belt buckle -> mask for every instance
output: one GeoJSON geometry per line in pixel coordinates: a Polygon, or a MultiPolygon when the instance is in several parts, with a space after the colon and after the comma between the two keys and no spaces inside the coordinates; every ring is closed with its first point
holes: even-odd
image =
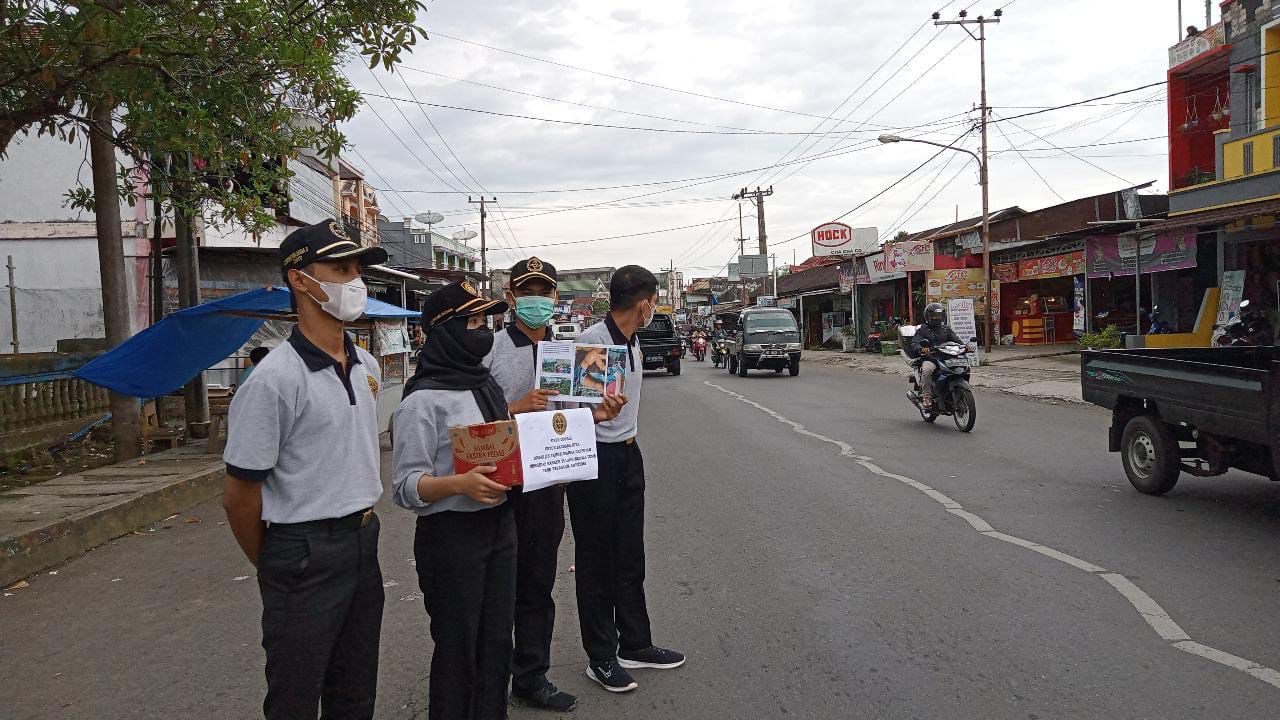
{"type": "Polygon", "coordinates": [[[370,508],[362,513],[360,523],[360,527],[363,528],[367,526],[371,521],[374,516],[374,509],[370,508]]]}

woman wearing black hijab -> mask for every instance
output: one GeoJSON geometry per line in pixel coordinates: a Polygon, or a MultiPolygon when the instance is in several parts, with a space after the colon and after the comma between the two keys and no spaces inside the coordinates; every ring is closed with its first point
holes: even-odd
{"type": "Polygon", "coordinates": [[[507,688],[511,656],[516,573],[516,530],[507,488],[486,476],[496,468],[482,466],[464,474],[455,473],[449,428],[509,419],[503,392],[482,362],[493,345],[493,334],[485,325],[487,316],[506,312],[507,303],[481,298],[470,283],[456,283],[431,294],[424,303],[423,322],[428,337],[420,353],[417,371],[407,384],[403,399],[394,417],[394,502],[418,514],[414,546],[417,570],[435,646],[430,672],[429,717],[433,720],[499,720],[506,718],[507,688]]]}

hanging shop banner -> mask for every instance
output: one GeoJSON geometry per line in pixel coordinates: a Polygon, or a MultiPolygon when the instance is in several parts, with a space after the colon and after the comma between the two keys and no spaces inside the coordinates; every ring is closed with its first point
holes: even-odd
{"type": "Polygon", "coordinates": [[[851,263],[839,265],[839,291],[846,294],[853,292],[859,282],[858,277],[858,272],[856,268],[856,263],[850,262],[851,263]]]}
{"type": "Polygon", "coordinates": [[[865,261],[866,277],[865,283],[860,277],[858,280],[859,284],[875,284],[887,281],[906,278],[906,271],[891,269],[886,266],[887,262],[883,252],[860,258],[865,261]]]}
{"type": "MultiPolygon", "coordinates": [[[[965,298],[973,299],[979,315],[984,312],[985,298],[985,286],[983,272],[981,268],[967,268],[965,269],[941,270],[929,271],[926,276],[926,298],[929,303],[937,302],[945,304],[952,299],[965,298]]],[[[998,320],[998,309],[1000,305],[1000,281],[992,281],[992,301],[993,307],[992,318],[998,320]]]]}
{"type": "Polygon", "coordinates": [[[1142,274],[1197,267],[1196,253],[1197,249],[1196,236],[1193,232],[1185,234],[1142,239],[1140,243],[1131,238],[1114,236],[1091,237],[1086,240],[1088,274],[1090,278],[1102,278],[1133,275],[1136,267],[1140,267],[1142,274]]]}
{"type": "Polygon", "coordinates": [[[1042,279],[1073,276],[1079,274],[1083,274],[1085,270],[1085,255],[1083,250],[1070,253],[1047,257],[1022,260],[1018,264],[1018,280],[1025,280],[1042,279]]]}
{"type": "Polygon", "coordinates": [[[1003,263],[992,265],[993,275],[998,281],[1011,283],[1018,281],[1019,264],[1015,262],[1003,263]]]}
{"type": "Polygon", "coordinates": [[[886,244],[884,252],[886,256],[890,258],[888,262],[890,269],[910,272],[935,270],[933,241],[925,240],[920,241],[908,241],[886,244]]]}

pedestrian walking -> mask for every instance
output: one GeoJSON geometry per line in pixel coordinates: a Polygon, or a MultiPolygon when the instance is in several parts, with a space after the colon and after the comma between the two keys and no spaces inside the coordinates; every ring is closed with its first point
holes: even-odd
{"type": "Polygon", "coordinates": [[[357,245],[336,222],[324,222],[294,231],[280,246],[282,273],[299,318],[289,338],[255,365],[251,381],[238,388],[229,409],[224,502],[229,524],[246,557],[257,567],[262,603],[262,644],[266,653],[267,694],[263,705],[266,718],[316,718],[318,707],[326,718],[372,718],[374,709],[384,592],[377,554],[379,521],[372,508],[381,495],[376,398],[380,381],[379,363],[367,352],[355,346],[342,325],[363,315],[367,293],[359,274],[362,265],[385,262],[385,250],[357,245]]]}
{"type": "MultiPolygon", "coordinates": [[[[556,609],[552,594],[557,573],[559,547],[565,531],[564,486],[554,486],[527,493],[512,493],[518,540],[511,693],[513,701],[534,708],[563,712],[574,710],[576,697],[559,689],[547,677],[556,609]]],[[[506,291],[507,303],[514,308],[515,321],[496,335],[493,349],[483,361],[503,390],[511,414],[545,411],[556,392],[536,388],[537,343],[547,339],[557,294],[557,271],[551,263],[532,257],[514,265],[506,291]]],[[[626,401],[625,397],[612,396],[594,409],[598,422],[614,418],[626,401]]]]}
{"type": "Polygon", "coordinates": [[[614,420],[596,424],[599,479],[569,484],[567,495],[575,542],[576,592],[583,645],[589,660],[586,675],[612,693],[630,692],[639,686],[626,670],[640,668],[672,669],[684,665],[685,657],[679,652],[654,646],[645,595],[644,512],[645,477],[642,453],[637,439],[639,403],[644,370],[636,332],[651,324],[658,304],[658,279],[646,269],[632,264],[615,270],[610,282],[610,310],[604,321],[582,333],[579,343],[627,346],[630,359],[625,384],[628,401],[614,420]]]}
{"type": "Polygon", "coordinates": [[[416,568],[434,643],[429,685],[429,717],[433,720],[500,720],[506,717],[516,583],[516,530],[512,503],[508,501],[509,488],[487,477],[497,468],[483,467],[456,474],[449,428],[509,419],[508,405],[500,388],[483,361],[493,347],[494,335],[485,324],[488,317],[508,310],[506,302],[483,299],[470,282],[450,284],[429,296],[423,304],[423,322],[428,334],[415,375],[407,383],[404,397],[394,417],[394,502],[418,515],[414,543],[416,568]]]}

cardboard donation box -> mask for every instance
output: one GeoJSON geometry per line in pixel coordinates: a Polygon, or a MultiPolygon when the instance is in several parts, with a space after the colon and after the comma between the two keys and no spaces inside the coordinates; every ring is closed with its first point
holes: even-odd
{"type": "Polygon", "coordinates": [[[450,433],[456,473],[463,474],[479,466],[493,466],[498,469],[490,478],[496,482],[509,487],[522,484],[523,478],[519,438],[516,421],[510,420],[459,427],[451,427],[450,433]]]}

